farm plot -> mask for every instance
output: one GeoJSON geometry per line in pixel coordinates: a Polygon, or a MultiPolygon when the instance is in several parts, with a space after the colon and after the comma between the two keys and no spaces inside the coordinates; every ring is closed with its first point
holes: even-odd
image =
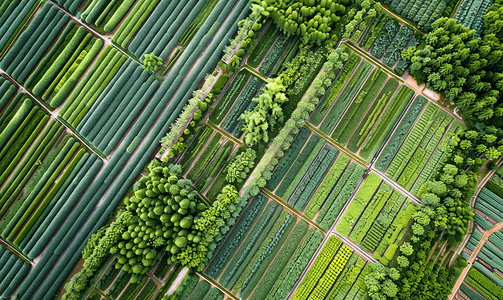
{"type": "Polygon", "coordinates": [[[41,0],[23,0],[21,1],[5,1],[0,8],[0,57],[4,54],[7,49],[12,43],[14,39],[31,17],[41,0]]]}
{"type": "Polygon", "coordinates": [[[77,131],[95,146],[99,150],[107,155],[113,150],[124,135],[158,88],[160,83],[151,76],[139,65],[135,61],[128,59],[119,70],[85,115],[81,122],[76,127],[77,131]]]}
{"type": "Polygon", "coordinates": [[[497,231],[489,236],[489,240],[485,242],[481,250],[478,254],[475,267],[482,272],[488,276],[499,285],[503,287],[503,280],[497,276],[503,276],[503,234],[501,231],[497,231]]]}
{"type": "Polygon", "coordinates": [[[231,124],[235,125],[239,120],[240,114],[230,108],[234,106],[238,107],[245,106],[239,110],[245,110],[247,105],[250,103],[253,96],[257,91],[262,81],[253,75],[247,70],[242,70],[235,75],[230,83],[228,82],[224,93],[222,94],[210,116],[209,120],[218,126],[224,119],[227,119],[226,124],[221,126],[225,129],[226,128],[231,127],[231,124]],[[243,103],[235,100],[243,94],[243,103]]]}
{"type": "Polygon", "coordinates": [[[27,275],[30,270],[31,266],[29,263],[18,257],[13,253],[0,246],[0,296],[5,299],[9,298],[20,285],[27,275]]]}
{"type": "Polygon", "coordinates": [[[407,226],[415,208],[408,199],[390,186],[374,173],[370,173],[350,204],[339,222],[336,229],[342,236],[347,236],[357,244],[361,245],[363,250],[373,254],[374,258],[379,260],[386,265],[393,258],[394,254],[398,247],[398,243],[402,240],[407,230],[407,226]]]}
{"type": "Polygon", "coordinates": [[[366,135],[365,133],[369,133],[373,125],[391,100],[398,86],[398,81],[393,78],[388,78],[382,70],[376,69],[349,106],[333,132],[331,136],[332,138],[352,151],[357,152],[358,148],[363,142],[366,135]]]}
{"type": "Polygon", "coordinates": [[[336,148],[330,146],[318,136],[313,134],[307,128],[302,128],[300,132],[275,169],[266,187],[278,196],[282,198],[299,211],[304,213],[321,225],[324,229],[328,230],[344,205],[356,188],[366,169],[351,161],[349,157],[344,154],[340,154],[336,148]]]}
{"type": "Polygon", "coordinates": [[[57,0],[58,4],[73,14],[78,16],[81,20],[102,34],[107,34],[112,32],[122,20],[136,1],[131,0],[114,0],[110,1],[100,0],[88,0],[77,14],[77,9],[84,0],[57,0]]]}
{"type": "Polygon", "coordinates": [[[66,101],[59,112],[59,116],[76,128],[91,108],[100,95],[114,77],[117,72],[124,70],[126,65],[128,65],[132,62],[130,60],[125,66],[124,64],[128,58],[109,44],[101,53],[91,68],[82,79],[66,101]]]}
{"type": "MultiPolygon", "coordinates": [[[[327,104],[332,102],[333,104],[324,117],[319,127],[321,131],[328,135],[330,135],[342,117],[348,107],[357,93],[364,84],[367,78],[370,74],[373,68],[372,64],[366,60],[362,60],[355,72],[348,72],[349,76],[342,76],[337,79],[328,92],[327,104]]],[[[323,107],[320,103],[319,107],[323,107]]],[[[315,127],[317,122],[314,123],[315,127]]]]}
{"type": "Polygon", "coordinates": [[[447,153],[452,138],[458,130],[462,129],[464,125],[442,110],[435,104],[431,103],[426,106],[426,99],[419,95],[408,110],[384,148],[376,162],[375,166],[380,171],[385,172],[387,176],[414,194],[418,193],[420,187],[433,176],[443,158],[447,153]]]}
{"type": "Polygon", "coordinates": [[[493,193],[499,196],[499,197],[503,197],[503,167],[499,167],[494,174],[486,184],[484,187],[493,193]]]}
{"type": "MultiPolygon", "coordinates": [[[[264,86],[264,82],[256,76],[252,75],[246,84],[240,92],[238,96],[234,97],[235,101],[231,103],[232,107],[225,116],[221,124],[221,128],[228,132],[233,134],[234,137],[239,138],[243,135],[244,120],[238,118],[246,111],[250,111],[254,109],[258,102],[252,102],[252,99],[256,97],[260,94],[260,88],[264,86]]],[[[227,92],[226,92],[220,101],[225,100],[226,98],[227,92]]],[[[230,89],[233,85],[229,86],[229,90],[230,89]]],[[[223,111],[221,109],[220,115],[223,111]]],[[[219,120],[218,116],[216,119],[219,120]]]]}
{"type": "MultiPolygon", "coordinates": [[[[475,228],[472,233],[471,232],[470,238],[466,244],[463,252],[461,252],[461,256],[467,260],[469,259],[472,253],[480,242],[483,236],[483,234],[480,230],[480,228],[475,228]]],[[[477,223],[477,225],[479,225],[480,226],[481,225],[477,223]]]]}
{"type": "Polygon", "coordinates": [[[260,39],[258,41],[256,46],[251,54],[247,57],[246,63],[251,67],[268,76],[272,72],[275,65],[282,57],[284,52],[289,52],[291,39],[284,34],[282,34],[278,27],[271,22],[260,39]]]}
{"type": "Polygon", "coordinates": [[[332,235],[327,241],[313,263],[300,284],[293,294],[292,299],[365,299],[367,295],[364,280],[365,276],[370,272],[369,265],[350,248],[342,243],[337,237],[332,235]]]}
{"type": "MultiPolygon", "coordinates": [[[[176,294],[180,296],[178,299],[188,299],[183,296],[181,292],[185,292],[187,297],[192,292],[193,286],[187,283],[191,279],[195,279],[194,287],[197,282],[199,276],[190,274],[184,276],[181,272],[183,268],[180,264],[170,265],[166,263],[165,255],[157,265],[137,282],[132,282],[130,274],[121,269],[115,269],[116,260],[114,256],[110,254],[110,259],[104,265],[94,276],[91,280],[91,284],[84,294],[84,299],[94,299],[95,295],[99,295],[103,294],[112,299],[137,299],[141,300],[154,299],[159,299],[153,296],[164,295],[170,288],[179,275],[183,280],[179,287],[176,294]],[[158,286],[154,281],[150,279],[153,276],[162,282],[162,286],[158,286]]],[[[213,290],[210,294],[217,294],[213,290]]]]}
{"type": "Polygon", "coordinates": [[[381,2],[384,4],[388,4],[392,10],[404,17],[409,19],[417,23],[419,27],[427,30],[431,29],[431,24],[436,20],[442,16],[447,7],[449,7],[449,3],[452,2],[456,3],[455,1],[449,0],[436,0],[432,1],[414,0],[385,0],[381,2]]]}
{"type": "Polygon", "coordinates": [[[355,32],[352,38],[359,46],[367,51],[372,55],[394,70],[400,75],[408,68],[409,62],[401,58],[402,49],[419,45],[421,37],[419,33],[417,33],[408,25],[402,24],[397,20],[391,17],[386,14],[382,13],[368,24],[366,28],[366,33],[358,40],[354,38],[355,32]]]}
{"type": "Polygon", "coordinates": [[[240,188],[244,183],[246,179],[258,160],[254,150],[241,146],[235,144],[234,142],[208,126],[203,126],[192,140],[184,153],[177,158],[177,164],[181,164],[185,178],[190,179],[201,193],[205,193],[208,198],[213,199],[227,183],[231,183],[240,188]],[[232,169],[232,175],[229,175],[229,169],[232,169]]]}
{"type": "MultiPolygon", "coordinates": [[[[129,15],[114,36],[113,41],[122,47],[126,48],[139,58],[148,53],[153,53],[167,62],[167,68],[161,73],[164,74],[178,60],[185,60],[195,52],[199,54],[203,51],[211,37],[216,33],[226,17],[230,19],[236,18],[242,11],[246,1],[234,2],[214,0],[206,1],[191,0],[182,2],[174,1],[160,1],[140,29],[141,22],[132,25],[134,18],[128,22],[129,15]],[[199,39],[193,39],[198,35],[199,39]],[[138,33],[132,38],[136,32],[138,33]]],[[[139,20],[147,16],[143,14],[139,20]]],[[[150,1],[144,1],[146,6],[150,1]]]]}
{"type": "Polygon", "coordinates": [[[495,1],[489,0],[468,0],[462,2],[457,11],[454,17],[457,23],[461,24],[465,27],[476,30],[476,37],[479,37],[483,33],[484,27],[484,21],[483,17],[487,12],[489,8],[495,1]]]}
{"type": "Polygon", "coordinates": [[[32,20],[25,30],[14,43],[0,63],[0,67],[35,95],[52,107],[58,107],[70,93],[102,47],[103,41],[94,37],[83,28],[72,21],[68,22],[69,17],[50,3],[45,3],[38,14],[32,20]]]}
{"type": "Polygon", "coordinates": [[[212,260],[204,272],[237,295],[244,299],[260,299],[285,298],[293,287],[323,238],[322,234],[309,226],[306,222],[290,214],[275,202],[261,194],[251,199],[241,217],[218,249],[212,260]]]}
{"type": "Polygon", "coordinates": [[[473,267],[469,270],[466,278],[461,287],[461,291],[470,297],[470,299],[488,299],[492,300],[501,299],[503,296],[502,287],[503,287],[502,283],[501,278],[491,273],[489,273],[493,276],[490,276],[486,273],[480,272],[477,268],[478,261],[474,263],[475,268],[473,267]]]}
{"type": "Polygon", "coordinates": [[[485,216],[489,217],[494,225],[502,221],[503,221],[503,199],[499,196],[492,192],[487,188],[483,188],[475,202],[474,206],[475,210],[481,212],[485,216]]]}
{"type": "MultiPolygon", "coordinates": [[[[18,93],[7,106],[0,117],[0,138],[2,147],[0,153],[0,181],[4,183],[0,190],[0,230],[4,239],[19,247],[26,253],[24,246],[30,241],[37,241],[39,236],[46,230],[49,223],[61,223],[66,217],[96,174],[102,163],[99,158],[86,152],[72,136],[63,132],[64,127],[55,120],[48,122],[49,116],[33,104],[32,100],[18,93]],[[81,186],[84,190],[73,192],[74,186],[81,186]],[[95,164],[94,169],[90,170],[91,164],[95,164]],[[72,198],[70,194],[79,194],[72,198]],[[60,219],[53,219],[58,215],[60,219]]],[[[59,227],[44,233],[50,239],[59,227]]]]}

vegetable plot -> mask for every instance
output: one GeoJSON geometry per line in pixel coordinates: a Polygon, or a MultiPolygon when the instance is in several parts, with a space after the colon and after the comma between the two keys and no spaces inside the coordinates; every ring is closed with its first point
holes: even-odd
{"type": "Polygon", "coordinates": [[[230,290],[244,298],[257,299],[265,299],[274,295],[282,299],[288,294],[312,256],[323,238],[322,234],[313,229],[309,230],[307,223],[290,214],[279,205],[260,194],[251,200],[239,220],[224,241],[205,271],[205,273],[230,290]]]}
{"type": "Polygon", "coordinates": [[[19,0],[15,1],[5,1],[0,8],[0,57],[4,54],[7,49],[12,43],[15,37],[21,30],[32,15],[40,2],[40,0],[19,0]]]}
{"type": "Polygon", "coordinates": [[[155,92],[160,83],[147,73],[135,61],[128,59],[115,75],[105,89],[99,96],[89,111],[78,125],[76,129],[99,150],[108,155],[115,147],[155,92]]]}
{"type": "Polygon", "coordinates": [[[0,246],[0,295],[3,298],[7,298],[11,296],[25,278],[30,270],[31,266],[29,263],[16,256],[15,254],[4,248],[0,246]]]}
{"type": "Polygon", "coordinates": [[[335,100],[329,102],[334,103],[331,108],[327,113],[319,127],[321,131],[328,135],[330,135],[342,117],[347,108],[348,107],[360,88],[364,83],[369,75],[373,67],[371,63],[365,60],[363,60],[355,71],[351,73],[351,77],[342,77],[334,83],[328,93],[330,98],[335,100]],[[334,91],[330,91],[334,89],[334,91]]]}
{"type": "Polygon", "coordinates": [[[420,27],[426,29],[426,30],[431,29],[431,24],[437,19],[442,16],[448,5],[453,0],[436,0],[432,1],[414,0],[385,0],[381,3],[390,5],[391,10],[392,10],[406,18],[410,19],[417,23],[420,27]]]}
{"type": "Polygon", "coordinates": [[[472,299],[489,299],[493,300],[499,299],[503,297],[503,293],[501,287],[503,283],[501,282],[501,278],[493,274],[494,273],[480,272],[477,267],[481,264],[478,262],[474,263],[475,268],[470,268],[461,288],[462,291],[469,295],[475,294],[476,296],[472,299]],[[483,296],[485,298],[480,298],[479,294],[483,296]],[[472,292],[477,291],[478,293],[472,292]]]}
{"type": "Polygon", "coordinates": [[[100,95],[110,82],[115,75],[122,67],[127,58],[127,57],[110,45],[107,45],[91,68],[82,79],[73,91],[59,112],[59,116],[66,120],[70,124],[76,128],[77,126],[91,108],[100,95]]]}
{"type": "Polygon", "coordinates": [[[487,12],[489,8],[495,1],[489,0],[468,0],[462,2],[457,11],[454,17],[454,19],[465,27],[476,30],[476,37],[478,37],[483,33],[484,27],[484,21],[483,17],[487,12]]]}
{"type": "Polygon", "coordinates": [[[408,199],[379,178],[375,173],[370,173],[351,202],[337,226],[337,230],[342,236],[347,236],[354,242],[361,245],[363,250],[373,254],[374,258],[380,260],[385,266],[391,260],[406,232],[408,223],[415,208],[408,199]]]}
{"type": "Polygon", "coordinates": [[[273,172],[272,176],[266,187],[278,196],[282,198],[299,211],[305,213],[308,217],[312,218],[325,229],[329,229],[335,218],[358,184],[365,170],[364,168],[350,162],[350,158],[343,154],[339,155],[339,151],[328,144],[318,136],[313,134],[306,128],[302,128],[292,144],[273,172]]]}
{"type": "Polygon", "coordinates": [[[436,170],[449,149],[449,145],[456,132],[464,127],[464,125],[442,110],[435,104],[431,103],[426,106],[419,117],[419,114],[426,101],[422,96],[418,96],[403,118],[393,134],[376,162],[376,168],[386,173],[386,175],[414,194],[418,193],[420,187],[434,175],[436,170]],[[416,123],[417,116],[419,118],[416,123]]]}
{"type": "MultiPolygon", "coordinates": [[[[109,1],[101,0],[91,0],[86,2],[86,5],[81,9],[79,17],[84,22],[104,33],[108,33],[112,32],[124,17],[135,2],[132,0],[113,0],[109,1]]],[[[71,5],[70,12],[76,15],[76,5],[78,8],[78,2],[82,2],[82,0],[75,0],[71,5]]],[[[70,5],[68,2],[73,2],[67,0],[64,5],[67,10],[69,9],[66,6],[70,5]]]]}
{"type": "Polygon", "coordinates": [[[69,16],[64,13],[50,3],[45,3],[40,10],[10,48],[0,62],[0,68],[10,75],[19,82],[25,82],[28,76],[36,67],[44,54],[53,44],[60,33],[67,24],[69,20],[69,16]]]}
{"type": "Polygon", "coordinates": [[[318,255],[300,284],[293,294],[292,299],[365,299],[366,295],[365,289],[364,278],[370,271],[365,261],[361,258],[350,248],[342,243],[337,237],[332,235],[329,238],[318,255]]]}

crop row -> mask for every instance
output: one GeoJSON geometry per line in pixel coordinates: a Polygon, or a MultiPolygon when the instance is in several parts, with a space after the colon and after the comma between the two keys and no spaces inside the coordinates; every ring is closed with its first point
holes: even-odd
{"type": "Polygon", "coordinates": [[[385,53],[399,31],[401,29],[400,24],[396,19],[389,19],[384,26],[380,32],[378,36],[374,42],[371,49],[370,48],[370,53],[377,58],[381,59],[385,53]]]}
{"type": "Polygon", "coordinates": [[[477,31],[477,36],[480,36],[483,32],[483,28],[484,22],[483,17],[487,12],[489,8],[494,2],[490,0],[468,0],[462,2],[454,18],[457,22],[461,24],[465,27],[468,27],[477,31]]]}
{"type": "Polygon", "coordinates": [[[370,173],[347,208],[344,214],[337,225],[336,229],[341,235],[345,236],[349,235],[353,226],[359,219],[364,210],[367,206],[371,199],[375,196],[376,192],[381,191],[385,191],[391,189],[385,182],[381,190],[382,179],[374,173],[370,173]]]}
{"type": "Polygon", "coordinates": [[[91,108],[100,95],[110,82],[115,75],[120,69],[124,70],[125,65],[124,63],[128,58],[109,44],[101,53],[91,68],[82,79],[72,93],[59,112],[59,116],[76,128],[91,108]]]}
{"type": "Polygon", "coordinates": [[[476,201],[474,207],[482,212],[498,223],[503,221],[501,214],[503,207],[503,200],[498,196],[492,193],[488,189],[483,189],[476,201]]]}
{"type": "MultiPolygon", "coordinates": [[[[199,32],[205,36],[202,41],[205,46],[209,40],[223,22],[226,15],[236,16],[243,10],[241,5],[231,12],[234,3],[213,1],[200,1],[192,0],[184,2],[168,1],[160,1],[143,25],[141,21],[149,14],[144,14],[139,17],[140,21],[133,25],[134,17],[130,22],[127,18],[114,36],[115,42],[125,48],[126,47],[138,57],[142,57],[143,54],[149,53],[153,53],[165,60],[169,57],[176,45],[179,43],[184,46],[188,44],[188,48],[183,50],[185,54],[188,50],[188,55],[193,54],[195,44],[190,42],[199,32]],[[117,35],[123,26],[124,30],[121,36],[117,35]],[[124,36],[130,30],[132,31],[125,39],[124,36]],[[129,38],[137,32],[136,36],[133,39],[129,38]],[[129,22],[128,27],[126,28],[125,22],[129,22]],[[131,44],[127,46],[130,40],[131,44]]],[[[198,54],[205,48],[202,46],[197,49],[198,54]]],[[[145,11],[153,10],[150,6],[145,11]]],[[[148,5],[149,1],[145,1],[144,5],[148,5]]]]}
{"type": "Polygon", "coordinates": [[[280,60],[285,50],[289,43],[290,38],[285,35],[281,34],[263,60],[259,66],[258,71],[267,76],[270,76],[274,66],[278,60],[280,60]]]}
{"type": "Polygon", "coordinates": [[[394,70],[401,76],[409,66],[409,61],[402,59],[401,54],[403,49],[419,45],[420,36],[418,32],[415,34],[413,29],[407,25],[403,25],[399,28],[399,22],[395,19],[380,13],[370,24],[364,36],[359,42],[359,46],[370,52],[384,63],[394,70]]]}
{"type": "MultiPolygon", "coordinates": [[[[103,43],[100,39],[95,38],[82,27],[78,26],[72,21],[65,28],[49,52],[40,62],[25,82],[25,87],[32,91],[34,95],[42,99],[52,107],[57,107],[64,101],[74,87],[81,76],[94,59],[102,47],[103,43]]],[[[25,80],[21,76],[20,80],[25,80]]]]}
{"type": "MultiPolygon", "coordinates": [[[[426,108],[423,114],[419,118],[397,152],[395,156],[386,170],[387,176],[395,180],[397,179],[403,169],[408,166],[409,159],[414,155],[415,151],[420,145],[424,137],[426,137],[429,130],[431,128],[436,131],[438,127],[436,129],[434,126],[437,119],[440,109],[437,105],[430,104],[426,108]]],[[[442,131],[440,135],[444,135],[442,131]]]]}
{"type": "Polygon", "coordinates": [[[391,9],[401,15],[416,22],[421,28],[429,29],[434,21],[443,15],[444,11],[446,8],[449,1],[443,0],[426,1],[418,0],[385,0],[381,3],[389,4],[391,9]]]}
{"type": "Polygon", "coordinates": [[[367,82],[346,112],[331,137],[340,143],[347,146],[348,149],[356,153],[359,147],[374,125],[379,118],[382,112],[391,100],[394,93],[398,85],[398,81],[393,78],[387,80],[386,84],[382,85],[383,81],[387,77],[381,72],[370,89],[367,82]]]}
{"type": "MultiPolygon", "coordinates": [[[[373,224],[361,243],[362,249],[368,252],[373,252],[373,258],[380,261],[382,264],[387,265],[392,260],[395,253],[398,248],[398,244],[402,241],[407,231],[409,221],[416,209],[410,200],[406,199],[402,205],[401,201],[395,202],[393,209],[394,217],[386,210],[381,211],[377,219],[373,224]],[[397,207],[399,209],[398,213],[394,213],[397,207]]],[[[395,190],[394,195],[397,193],[395,190]]]]}
{"type": "Polygon", "coordinates": [[[288,294],[317,248],[323,237],[320,233],[313,229],[308,231],[308,225],[305,221],[295,222],[296,218],[274,202],[267,203],[267,198],[260,194],[253,199],[216,254],[206,270],[205,273],[244,298],[257,299],[265,299],[267,295],[284,295],[288,294]]]}
{"type": "Polygon", "coordinates": [[[366,271],[366,264],[352,249],[345,245],[342,245],[341,241],[335,236],[330,236],[323,248],[300,284],[293,294],[292,299],[343,299],[348,295],[355,295],[364,290],[363,280],[368,271],[366,271]]]}
{"type": "Polygon", "coordinates": [[[389,139],[386,145],[382,151],[380,155],[375,164],[378,170],[383,171],[386,169],[398,150],[401,145],[403,141],[407,136],[414,123],[419,116],[428,101],[423,96],[418,96],[412,103],[396,128],[393,134],[389,139]]]}
{"type": "Polygon", "coordinates": [[[27,274],[30,271],[31,265],[15,255],[15,254],[4,248],[0,246],[0,297],[8,299],[20,285],[27,274]]]}
{"type": "MultiPolygon", "coordinates": [[[[19,82],[25,82],[30,74],[31,79],[30,83],[34,80],[36,75],[39,75],[42,70],[47,67],[48,62],[51,57],[46,56],[43,60],[42,57],[47,50],[53,53],[55,52],[54,48],[58,49],[65,38],[56,39],[60,33],[66,36],[75,24],[70,24],[64,28],[69,20],[68,16],[50,3],[45,3],[40,10],[40,12],[35,16],[27,27],[16,40],[0,63],[0,68],[19,82]],[[54,44],[54,47],[50,47],[54,44]]],[[[54,66],[58,68],[63,66],[54,66]]],[[[52,60],[56,60],[55,56],[52,60]]],[[[60,65],[63,62],[59,61],[60,65]]]]}
{"type": "Polygon", "coordinates": [[[96,100],[76,128],[78,132],[94,145],[98,149],[107,155],[112,151],[134,121],[159,86],[159,82],[146,72],[132,60],[128,59],[112,78],[110,82],[96,100]]]}
{"type": "MultiPolygon", "coordinates": [[[[114,0],[110,1],[100,0],[92,0],[86,2],[85,6],[81,8],[79,17],[84,22],[92,26],[98,28],[99,32],[109,33],[113,31],[127,13],[135,1],[131,0],[114,0]]],[[[67,10],[68,10],[75,15],[77,14],[77,8],[83,0],[58,0],[57,2],[67,10]]]]}
{"type": "MultiPolygon", "coordinates": [[[[234,102],[238,97],[238,95],[246,93],[243,91],[242,93],[243,88],[247,89],[246,88],[251,80],[250,81],[250,77],[254,78],[249,71],[245,70],[238,73],[231,82],[228,86],[224,94],[220,98],[215,108],[212,112],[210,116],[210,120],[215,124],[220,124],[227,114],[231,108],[234,102]]],[[[237,118],[241,115],[236,115],[235,119],[237,122],[237,118]]],[[[250,91],[251,95],[254,92],[250,91]]],[[[238,102],[236,105],[240,105],[238,102]]]]}
{"type": "Polygon", "coordinates": [[[40,2],[40,0],[27,0],[25,1],[5,1],[0,8],[0,56],[3,55],[16,36],[21,30],[24,25],[28,20],[40,2]]]}
{"type": "Polygon", "coordinates": [[[307,204],[329,170],[336,158],[339,152],[337,148],[326,145],[324,145],[322,149],[317,154],[314,150],[310,156],[316,156],[311,165],[310,163],[309,165],[310,159],[308,158],[305,163],[295,177],[288,188],[285,195],[291,194],[287,202],[300,211],[303,211],[307,204]],[[294,190],[294,192],[290,193],[289,190],[294,190]]]}
{"type": "Polygon", "coordinates": [[[426,109],[410,132],[386,170],[386,175],[390,178],[394,180],[406,189],[416,193],[419,191],[419,187],[433,176],[442,156],[447,150],[453,136],[462,126],[460,122],[453,122],[454,118],[452,116],[441,110],[436,105],[430,104],[426,109]]]}
{"type": "Polygon", "coordinates": [[[323,229],[328,230],[336,219],[339,213],[358,185],[366,169],[354,163],[350,162],[350,158],[344,154],[341,154],[317,190],[305,211],[306,216],[314,219],[323,229]]]}
{"type": "Polygon", "coordinates": [[[221,134],[217,132],[212,137],[206,145],[201,149],[203,150],[199,152],[188,153],[194,158],[194,162],[191,166],[187,166],[189,171],[186,176],[194,182],[198,179],[198,177],[209,163],[213,156],[218,150],[220,147],[220,140],[222,136],[221,134]]]}
{"type": "MultiPolygon", "coordinates": [[[[244,121],[238,118],[247,110],[253,109],[252,106],[256,105],[256,102],[250,102],[259,92],[260,87],[263,86],[263,82],[256,76],[252,76],[251,78],[241,92],[238,97],[236,97],[231,109],[229,110],[222,123],[221,128],[230,133],[239,133],[233,136],[240,137],[242,133],[241,129],[244,121]]],[[[236,77],[236,79],[240,77],[236,77]]]]}
{"type": "Polygon", "coordinates": [[[331,136],[335,140],[344,145],[345,145],[362,119],[361,118],[366,114],[367,110],[372,104],[387,79],[387,75],[380,68],[376,68],[365,82],[343,115],[331,136]],[[359,118],[355,117],[359,115],[359,118]]]}
{"type": "Polygon", "coordinates": [[[353,73],[355,69],[361,61],[361,57],[355,53],[351,53],[350,57],[342,69],[337,75],[335,81],[325,94],[325,95],[320,101],[317,107],[312,114],[309,120],[310,123],[316,126],[320,124],[327,113],[331,108],[337,97],[342,90],[345,84],[349,80],[353,73]]]}
{"type": "Polygon", "coordinates": [[[159,0],[141,0],[136,2],[136,3],[126,18],[121,24],[118,29],[114,34],[111,41],[125,49],[127,45],[141,25],[145,19],[149,14],[155,6],[159,0]]]}
{"type": "Polygon", "coordinates": [[[253,68],[257,68],[261,63],[268,52],[275,43],[279,36],[283,36],[277,26],[271,22],[257,44],[253,51],[248,58],[247,63],[253,68]]]}
{"type": "Polygon", "coordinates": [[[499,287],[503,284],[502,280],[492,273],[488,273],[493,276],[485,277],[489,274],[480,271],[477,267],[481,265],[478,261],[474,263],[475,268],[471,267],[466,278],[465,277],[465,282],[472,287],[487,299],[492,300],[501,299],[503,296],[503,290],[499,287]],[[494,283],[495,279],[498,284],[494,283]]]}
{"type": "MultiPolygon", "coordinates": [[[[321,124],[320,130],[328,135],[330,135],[334,129],[353,99],[364,83],[366,79],[373,67],[371,63],[364,59],[361,63],[343,90],[321,124]]],[[[342,86],[345,84],[341,82],[342,86]]]]}

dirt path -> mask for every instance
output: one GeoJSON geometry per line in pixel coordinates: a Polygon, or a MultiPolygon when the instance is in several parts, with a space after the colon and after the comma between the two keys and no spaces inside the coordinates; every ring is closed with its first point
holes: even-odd
{"type": "Polygon", "coordinates": [[[369,163],[357,156],[353,153],[336,142],[327,135],[316,128],[311,124],[306,122],[307,123],[303,126],[309,129],[315,134],[321,137],[327,141],[330,144],[335,147],[341,152],[345,154],[351,158],[356,162],[367,169],[369,168],[369,163]]]}
{"type": "Polygon", "coordinates": [[[265,188],[262,188],[261,190],[263,194],[272,199],[279,204],[290,213],[302,219],[315,228],[324,234],[324,236],[327,236],[327,232],[324,230],[317,224],[312,220],[308,218],[294,208],[290,205],[288,204],[282,199],[278,197],[265,188]]]}
{"type": "Polygon", "coordinates": [[[468,272],[475,260],[481,250],[491,234],[502,229],[503,229],[503,221],[502,221],[487,231],[485,233],[477,246],[473,252],[470,256],[468,260],[468,265],[463,271],[455,284],[453,288],[452,294],[449,296],[449,300],[451,300],[457,292],[458,291],[468,272]]]}
{"type": "Polygon", "coordinates": [[[240,299],[214,280],[205,274],[204,273],[196,272],[197,275],[207,281],[211,284],[217,288],[228,297],[236,300],[240,299]]]}
{"type": "Polygon", "coordinates": [[[420,30],[413,24],[411,22],[404,19],[400,16],[396,14],[390,10],[386,8],[381,4],[379,2],[379,6],[380,5],[382,10],[384,10],[395,18],[401,21],[401,22],[406,24],[414,28],[414,29],[422,34],[425,34],[420,30]]]}

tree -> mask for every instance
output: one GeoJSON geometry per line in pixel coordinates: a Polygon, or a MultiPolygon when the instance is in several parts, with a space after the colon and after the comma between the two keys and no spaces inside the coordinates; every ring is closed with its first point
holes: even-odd
{"type": "Polygon", "coordinates": [[[159,69],[163,62],[162,58],[158,57],[153,53],[149,53],[151,54],[145,54],[144,56],[143,65],[143,69],[147,70],[150,74],[154,74],[159,69]]]}
{"type": "Polygon", "coordinates": [[[400,246],[400,250],[404,255],[409,256],[414,252],[414,250],[411,244],[407,242],[406,242],[400,246]]]}

